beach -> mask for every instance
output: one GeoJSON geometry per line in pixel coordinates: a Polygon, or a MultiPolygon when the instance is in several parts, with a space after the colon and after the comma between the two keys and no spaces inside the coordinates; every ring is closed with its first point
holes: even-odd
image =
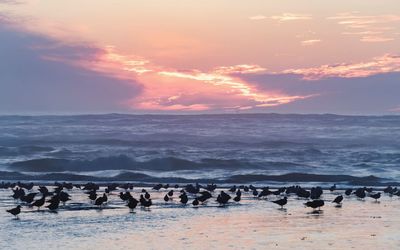
{"type": "MultiPolygon", "coordinates": [[[[231,202],[224,206],[219,206],[212,197],[208,203],[195,208],[190,204],[184,206],[179,203],[179,199],[175,197],[174,201],[166,203],[162,198],[166,191],[152,191],[147,187],[153,199],[153,206],[148,210],[137,207],[132,214],[115,192],[109,195],[109,202],[102,210],[91,204],[82,190],[76,189],[70,190],[71,200],[56,213],[49,212],[47,208],[23,208],[18,221],[4,211],[16,205],[14,200],[10,197],[11,190],[0,190],[0,249],[157,249],[322,249],[398,249],[400,245],[398,234],[400,227],[400,217],[397,212],[400,207],[400,198],[384,195],[377,203],[371,198],[360,200],[353,196],[344,198],[342,207],[336,207],[330,201],[343,190],[330,191],[325,190],[322,197],[326,202],[319,213],[313,213],[311,208],[304,207],[305,199],[300,199],[294,195],[289,196],[287,205],[282,209],[271,201],[279,197],[270,196],[266,199],[255,198],[249,193],[243,192],[242,199],[239,203],[231,202]]],[[[134,197],[139,197],[142,187],[135,187],[131,192],[134,197]]]]}

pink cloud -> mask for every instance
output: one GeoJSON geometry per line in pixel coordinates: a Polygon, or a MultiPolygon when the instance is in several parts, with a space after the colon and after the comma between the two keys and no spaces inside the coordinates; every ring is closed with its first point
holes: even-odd
{"type": "Polygon", "coordinates": [[[338,24],[343,26],[347,29],[353,30],[351,31],[345,32],[342,34],[349,35],[360,35],[360,42],[386,42],[394,40],[393,35],[398,29],[400,21],[400,16],[396,15],[361,15],[357,12],[350,12],[348,13],[341,13],[335,16],[326,18],[332,20],[336,20],[338,24]]]}
{"type": "Polygon", "coordinates": [[[303,75],[303,78],[307,80],[316,80],[329,77],[340,77],[344,78],[363,77],[367,77],[373,75],[385,73],[396,72],[400,72],[400,55],[395,55],[385,54],[385,55],[378,57],[373,58],[371,61],[356,63],[344,63],[332,65],[323,65],[318,67],[298,69],[291,69],[283,71],[283,73],[292,74],[296,74],[303,75]]]}
{"type": "Polygon", "coordinates": [[[311,39],[309,40],[305,40],[300,43],[304,46],[311,46],[321,42],[321,40],[319,39],[311,39]]]}
{"type": "Polygon", "coordinates": [[[104,73],[120,79],[129,80],[134,80],[136,85],[138,81],[142,86],[142,92],[132,100],[124,101],[123,104],[129,106],[133,109],[152,110],[170,110],[175,111],[179,110],[190,111],[219,110],[233,110],[246,108],[265,107],[275,106],[285,104],[302,99],[309,98],[310,96],[297,96],[288,95],[283,93],[260,90],[253,85],[232,75],[239,74],[252,74],[265,71],[266,69],[257,65],[242,64],[231,66],[224,66],[218,67],[210,71],[202,71],[194,69],[186,70],[180,70],[168,68],[154,64],[148,60],[139,56],[123,55],[116,52],[115,48],[111,46],[107,46],[93,57],[81,58],[70,60],[62,57],[58,57],[47,58],[50,60],[58,60],[95,71],[104,73]]]}

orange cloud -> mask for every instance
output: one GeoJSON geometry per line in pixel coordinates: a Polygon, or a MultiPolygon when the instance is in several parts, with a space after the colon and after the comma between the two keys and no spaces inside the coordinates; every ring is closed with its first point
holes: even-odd
{"type": "Polygon", "coordinates": [[[311,68],[295,69],[291,69],[283,71],[283,73],[292,74],[296,74],[303,75],[303,78],[307,80],[316,80],[329,77],[340,77],[344,78],[363,77],[367,77],[373,75],[384,73],[396,72],[400,72],[400,56],[396,55],[386,54],[382,56],[373,58],[370,62],[352,63],[346,63],[331,65],[324,65],[317,67],[311,68]]]}
{"type": "Polygon", "coordinates": [[[167,68],[154,64],[143,58],[136,56],[129,56],[118,54],[112,46],[104,47],[101,53],[97,53],[94,58],[81,58],[69,61],[62,58],[47,58],[53,60],[59,60],[90,69],[94,71],[105,73],[117,78],[134,80],[142,85],[142,91],[139,96],[134,99],[124,102],[125,105],[129,105],[132,109],[155,110],[167,110],[176,111],[180,110],[189,111],[220,110],[237,110],[248,109],[258,107],[266,107],[280,105],[311,97],[309,96],[294,96],[276,92],[261,91],[251,84],[232,75],[238,74],[250,74],[265,71],[266,69],[257,65],[240,64],[240,65],[218,67],[208,72],[196,70],[179,70],[167,68]]]}
{"type": "Polygon", "coordinates": [[[312,39],[310,40],[305,40],[300,43],[304,46],[310,46],[321,42],[321,40],[319,39],[312,39]]]}
{"type": "Polygon", "coordinates": [[[250,20],[258,20],[269,19],[276,20],[280,22],[285,22],[303,20],[311,20],[313,16],[309,15],[292,13],[283,13],[280,15],[270,16],[270,17],[262,15],[257,15],[249,17],[250,20]]]}
{"type": "Polygon", "coordinates": [[[312,19],[311,15],[300,14],[292,13],[283,13],[283,14],[276,16],[271,16],[270,18],[274,20],[277,20],[281,22],[293,21],[302,20],[308,20],[312,19]]]}

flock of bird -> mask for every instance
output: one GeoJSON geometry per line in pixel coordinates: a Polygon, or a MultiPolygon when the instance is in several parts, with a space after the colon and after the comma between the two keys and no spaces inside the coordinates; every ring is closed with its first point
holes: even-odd
{"type": "MultiPolygon", "coordinates": [[[[55,182],[51,192],[47,186],[38,186],[36,193],[34,183],[24,183],[20,182],[12,183],[1,182],[0,189],[10,189],[12,192],[12,198],[20,205],[6,211],[17,218],[21,211],[22,205],[32,208],[35,207],[39,210],[42,206],[51,211],[57,211],[60,206],[71,200],[71,196],[68,192],[73,189],[78,189],[83,191],[88,197],[90,204],[102,208],[108,204],[108,196],[113,193],[118,195],[128,208],[132,211],[139,205],[146,210],[153,205],[152,199],[150,193],[145,189],[141,189],[140,196],[137,200],[132,194],[134,186],[130,183],[118,184],[110,184],[105,187],[104,192],[99,194],[100,185],[91,182],[84,184],[74,184],[65,182],[61,183],[55,182]]],[[[162,192],[162,189],[167,192],[163,198],[166,203],[171,202],[175,197],[179,197],[179,203],[187,205],[190,197],[192,206],[198,207],[206,203],[216,195],[215,201],[222,207],[230,202],[240,203],[243,192],[248,193],[258,199],[265,199],[269,196],[275,197],[271,202],[279,205],[282,210],[288,201],[287,197],[293,195],[306,201],[304,205],[313,209],[316,213],[326,204],[322,196],[324,191],[320,186],[313,187],[309,190],[297,185],[293,186],[277,188],[273,190],[268,187],[256,187],[252,185],[248,185],[233,186],[225,191],[221,190],[217,192],[217,185],[213,184],[204,185],[196,184],[189,184],[182,187],[178,185],[171,186],[168,184],[157,184],[151,189],[158,192],[162,192]]],[[[381,197],[381,192],[374,192],[373,188],[361,187],[354,190],[350,188],[345,190],[344,196],[355,196],[359,199],[364,199],[369,197],[378,201],[381,197]]],[[[400,190],[395,187],[388,186],[382,191],[390,196],[400,196],[400,190]]],[[[345,197],[341,194],[335,197],[331,202],[340,207],[345,197]]],[[[337,191],[336,184],[329,188],[329,192],[337,191]]]]}

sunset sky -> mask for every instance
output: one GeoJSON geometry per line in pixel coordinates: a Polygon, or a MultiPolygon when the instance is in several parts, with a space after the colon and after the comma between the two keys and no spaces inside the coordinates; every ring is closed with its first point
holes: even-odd
{"type": "Polygon", "coordinates": [[[0,0],[0,114],[104,113],[111,112],[136,113],[226,113],[267,112],[300,113],[375,114],[400,114],[400,0],[341,0],[333,1],[311,0],[253,0],[249,1],[229,0],[200,0],[194,1],[162,0],[130,1],[82,0],[55,1],[51,0],[0,0]]]}

